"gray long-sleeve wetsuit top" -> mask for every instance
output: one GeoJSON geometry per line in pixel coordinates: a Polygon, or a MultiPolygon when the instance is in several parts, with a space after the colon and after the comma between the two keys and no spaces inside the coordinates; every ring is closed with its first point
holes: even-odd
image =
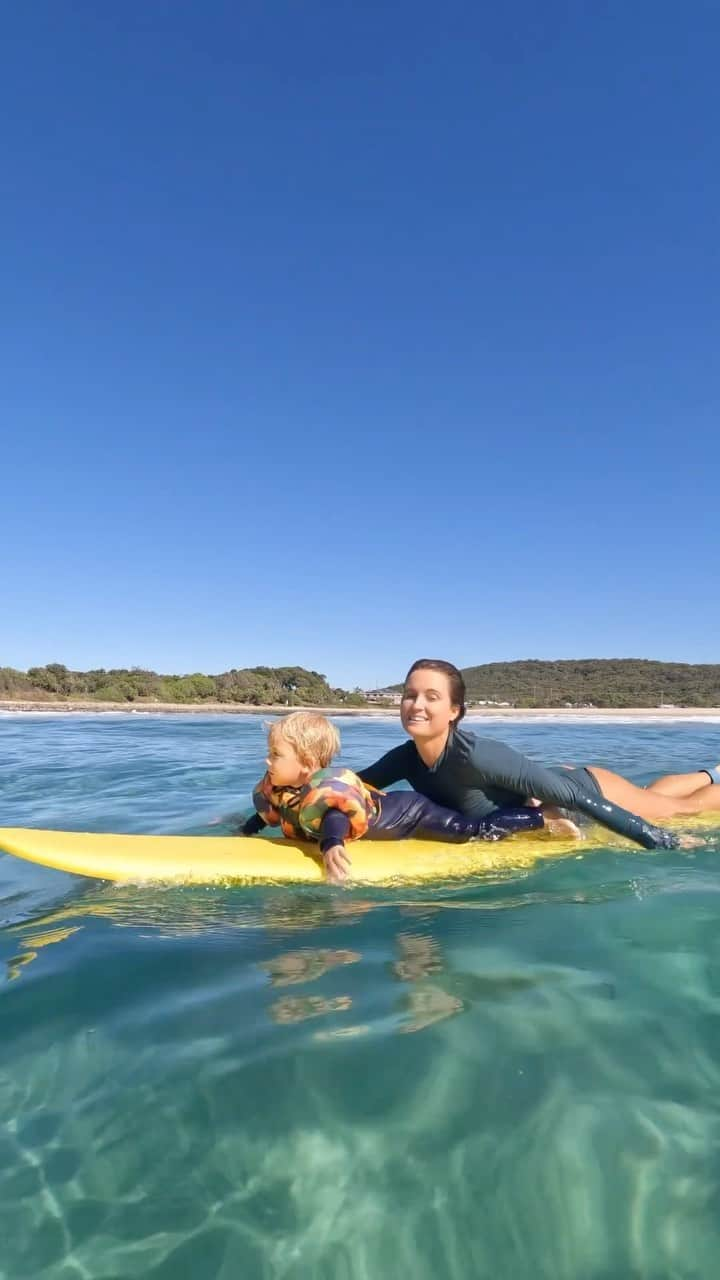
{"type": "Polygon", "coordinates": [[[519,804],[529,797],[577,811],[647,848],[678,846],[676,833],[655,826],[604,798],[596,781],[583,768],[545,767],[505,744],[490,738],[478,737],[468,730],[458,728],[451,732],[446,746],[437,761],[429,768],[422,760],[413,741],[409,740],[390,751],[368,768],[358,771],[361,778],[372,786],[383,788],[405,779],[415,789],[436,802],[472,817],[481,817],[502,806],[519,804]]]}

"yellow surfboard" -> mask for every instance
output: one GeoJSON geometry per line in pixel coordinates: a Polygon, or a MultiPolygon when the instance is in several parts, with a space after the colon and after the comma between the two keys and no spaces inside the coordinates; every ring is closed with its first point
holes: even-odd
{"type": "MultiPolygon", "coordinates": [[[[324,877],[318,844],[254,837],[177,836],[93,833],[0,827],[0,850],[21,858],[67,872],[119,882],[174,881],[185,883],[238,882],[322,882],[324,877]]],[[[348,845],[352,881],[370,883],[462,877],[506,868],[531,866],[537,859],[582,853],[588,844],[532,834],[511,837],[501,842],[473,842],[458,844],[408,839],[400,841],[356,841],[348,845]]]]}
{"type": "MultiPolygon", "coordinates": [[[[282,839],[95,833],[0,827],[0,850],[20,858],[68,872],[118,882],[174,882],[204,884],[215,882],[321,882],[324,878],[318,845],[282,839]]],[[[513,836],[499,842],[478,841],[459,844],[417,840],[352,842],[347,848],[352,862],[351,877],[354,882],[375,883],[438,880],[527,867],[542,859],[582,855],[594,848],[618,844],[618,838],[595,826],[584,841],[560,840],[544,833],[513,836]]],[[[642,851],[622,840],[621,846],[642,851]]]]}
{"type": "MultiPolygon", "coordinates": [[[[190,884],[209,884],[215,881],[249,883],[295,883],[324,881],[318,845],[252,836],[131,836],[79,831],[47,831],[26,827],[0,827],[0,850],[35,863],[83,876],[127,882],[168,881],[190,884]]],[[[600,847],[620,844],[624,849],[641,850],[600,827],[593,827],[583,841],[561,840],[541,832],[494,841],[475,841],[456,846],[433,840],[358,840],[347,846],[352,863],[351,881],[378,884],[402,881],[428,881],[529,867],[545,858],[573,858],[600,847]]],[[[693,819],[692,827],[718,826],[719,814],[693,819]]]]}

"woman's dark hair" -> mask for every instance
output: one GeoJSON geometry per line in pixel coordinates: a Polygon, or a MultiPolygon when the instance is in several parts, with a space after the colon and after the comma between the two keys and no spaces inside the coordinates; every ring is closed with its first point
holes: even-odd
{"type": "Polygon", "coordinates": [[[429,670],[438,671],[444,674],[448,680],[451,703],[459,707],[459,713],[452,725],[456,726],[466,713],[466,691],[464,679],[459,669],[453,664],[447,661],[439,659],[421,658],[413,663],[405,678],[405,683],[416,670],[429,670]]]}

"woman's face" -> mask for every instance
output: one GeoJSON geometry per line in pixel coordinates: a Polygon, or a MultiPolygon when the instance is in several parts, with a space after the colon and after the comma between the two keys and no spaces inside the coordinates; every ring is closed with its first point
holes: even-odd
{"type": "Polygon", "coordinates": [[[449,681],[445,672],[422,668],[414,671],[407,678],[403,692],[401,706],[401,719],[403,727],[412,738],[418,740],[428,740],[446,734],[460,712],[459,706],[451,701],[449,681]]]}

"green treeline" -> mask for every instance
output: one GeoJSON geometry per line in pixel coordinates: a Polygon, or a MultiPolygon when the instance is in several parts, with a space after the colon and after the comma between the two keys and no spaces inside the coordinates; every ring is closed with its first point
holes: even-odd
{"type": "Polygon", "coordinates": [[[0,699],[48,700],[71,699],[122,702],[151,701],[173,703],[219,702],[258,705],[341,705],[356,706],[365,704],[364,694],[358,689],[352,692],[330,687],[324,675],[298,667],[234,669],[219,675],[192,674],[182,675],[163,675],[143,669],[99,669],[86,672],[71,671],[61,663],[51,663],[45,666],[30,668],[26,673],[7,667],[0,667],[0,699]]]}
{"type": "MultiPolygon", "coordinates": [[[[693,707],[720,706],[720,664],[697,665],[634,659],[530,660],[486,664],[464,669],[469,702],[531,707],[591,706],[600,707],[653,707],[663,704],[693,707]]],[[[365,694],[358,688],[351,692],[329,686],[325,676],[301,667],[257,667],[231,670],[219,675],[192,674],[164,675],[137,668],[76,672],[57,662],[23,672],[0,666],[0,699],[48,700],[69,699],[132,703],[146,701],[187,704],[209,702],[263,705],[365,706],[365,694]]]]}
{"type": "Polygon", "coordinates": [[[639,659],[589,659],[552,661],[532,660],[493,663],[467,668],[463,672],[470,702],[503,702],[522,707],[561,707],[567,705],[605,707],[654,707],[664,704],[692,707],[720,707],[720,665],[671,663],[639,659]]]}

